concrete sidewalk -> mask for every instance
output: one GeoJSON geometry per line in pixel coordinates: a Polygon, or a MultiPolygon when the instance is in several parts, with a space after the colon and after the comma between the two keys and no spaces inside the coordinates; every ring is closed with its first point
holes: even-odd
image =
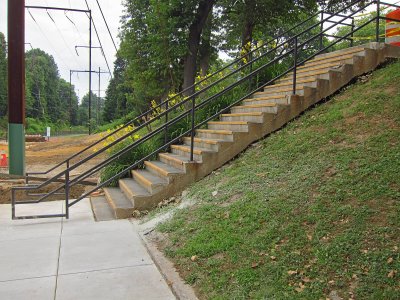
{"type": "MultiPolygon", "coordinates": [[[[115,300],[140,299],[175,299],[172,293],[148,254],[133,226],[129,220],[121,220],[101,222],[94,222],[89,200],[84,200],[71,208],[71,220],[59,219],[21,220],[11,221],[10,216],[10,205],[0,205],[0,300],[6,300],[29,299],[34,300],[59,299],[57,300],[74,299],[111,299],[115,300]]],[[[58,201],[34,205],[18,206],[17,214],[32,213],[60,213],[63,209],[63,202],[58,201]]]]}

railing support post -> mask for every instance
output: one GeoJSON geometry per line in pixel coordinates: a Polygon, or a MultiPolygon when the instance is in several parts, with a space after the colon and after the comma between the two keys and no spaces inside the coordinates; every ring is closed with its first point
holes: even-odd
{"type": "Polygon", "coordinates": [[[379,42],[380,20],[380,0],[377,0],[376,2],[377,6],[377,10],[376,25],[376,42],[379,42]]]}
{"type": "Polygon", "coordinates": [[[294,61],[293,78],[293,95],[297,94],[296,93],[297,77],[297,72],[298,48],[298,40],[297,35],[294,39],[294,61]]]}
{"type": "Polygon", "coordinates": [[[190,161],[193,162],[194,160],[194,145],[195,127],[195,97],[193,97],[192,100],[191,117],[191,136],[190,153],[190,161]]]}
{"type": "Polygon", "coordinates": [[[321,19],[320,30],[319,45],[319,49],[322,50],[323,48],[323,23],[324,17],[324,13],[322,10],[321,15],[321,19]]]}
{"type": "Polygon", "coordinates": [[[351,30],[351,34],[350,38],[351,38],[350,46],[353,47],[354,45],[354,38],[353,40],[354,34],[355,24],[354,17],[352,17],[351,30]]]}
{"type": "Polygon", "coordinates": [[[66,165],[65,182],[65,198],[66,196],[65,203],[65,213],[66,219],[69,219],[69,195],[70,191],[69,180],[69,170],[70,164],[69,160],[67,160],[66,165]]]}
{"type": "MultiPolygon", "coordinates": [[[[165,124],[169,123],[168,122],[168,115],[169,103],[168,98],[165,105],[166,114],[165,112],[165,124]]],[[[164,144],[167,144],[168,142],[168,125],[165,125],[164,134],[164,144]]]]}
{"type": "Polygon", "coordinates": [[[15,212],[16,208],[15,209],[16,202],[15,195],[15,191],[12,187],[11,192],[11,201],[12,205],[11,203],[12,207],[12,220],[15,220],[16,216],[15,212]]]}

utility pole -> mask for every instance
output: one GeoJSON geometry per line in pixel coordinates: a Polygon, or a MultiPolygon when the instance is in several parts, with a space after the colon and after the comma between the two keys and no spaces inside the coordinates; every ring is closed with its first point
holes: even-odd
{"type": "Polygon", "coordinates": [[[9,173],[13,175],[25,176],[25,0],[9,0],[8,3],[8,111],[8,123],[9,151],[9,173]]]}
{"type": "Polygon", "coordinates": [[[89,117],[89,135],[91,135],[91,105],[92,83],[91,79],[92,71],[92,17],[91,10],[89,10],[89,117]]]}

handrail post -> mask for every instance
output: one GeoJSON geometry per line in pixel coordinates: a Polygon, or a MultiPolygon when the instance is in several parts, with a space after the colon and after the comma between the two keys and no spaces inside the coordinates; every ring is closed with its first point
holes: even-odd
{"type": "Polygon", "coordinates": [[[376,42],[379,42],[379,38],[380,16],[380,0],[375,1],[377,2],[377,9],[376,26],[376,42]]]}
{"type": "Polygon", "coordinates": [[[351,32],[351,37],[350,35],[351,40],[350,45],[352,48],[354,45],[354,38],[353,40],[354,34],[355,24],[354,17],[352,17],[351,32]]]}
{"type": "Polygon", "coordinates": [[[193,97],[192,100],[191,117],[191,137],[190,154],[190,161],[193,162],[194,160],[194,146],[195,126],[195,97],[193,97]]]}
{"type": "Polygon", "coordinates": [[[297,35],[294,39],[294,61],[293,78],[293,95],[297,94],[296,93],[297,77],[297,71],[298,47],[298,40],[297,35]]]}
{"type": "Polygon", "coordinates": [[[165,112],[165,122],[166,126],[165,124],[164,137],[164,144],[167,144],[168,142],[168,124],[167,126],[168,120],[168,115],[169,103],[168,98],[165,105],[166,114],[165,112]]]}
{"type": "Polygon", "coordinates": [[[69,170],[70,164],[69,160],[67,160],[66,165],[67,166],[65,176],[65,198],[66,196],[65,203],[65,213],[66,219],[69,219],[69,194],[70,190],[69,181],[69,170]]]}
{"type": "Polygon", "coordinates": [[[12,209],[12,220],[15,220],[16,216],[15,212],[16,208],[15,209],[16,202],[15,195],[15,191],[12,187],[11,190],[11,201],[12,205],[11,203],[12,209]]]}
{"type": "MultiPolygon", "coordinates": [[[[249,55],[250,67],[250,73],[249,73],[250,75],[253,71],[253,64],[252,59],[253,61],[252,49],[251,42],[250,45],[250,51],[249,55]]],[[[250,78],[249,83],[249,91],[253,90],[252,89],[252,82],[253,84],[252,80],[253,82],[252,78],[250,78]]]]}
{"type": "Polygon", "coordinates": [[[323,25],[324,15],[324,11],[321,11],[320,32],[319,47],[320,50],[322,50],[323,46],[323,25]]]}

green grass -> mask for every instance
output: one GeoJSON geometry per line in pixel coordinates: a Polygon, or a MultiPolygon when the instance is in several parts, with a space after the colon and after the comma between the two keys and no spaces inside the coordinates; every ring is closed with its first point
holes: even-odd
{"type": "Polygon", "coordinates": [[[158,230],[166,234],[167,240],[162,250],[173,260],[184,279],[193,286],[201,299],[325,299],[333,292],[346,299],[400,299],[400,134],[400,63],[396,62],[373,73],[368,82],[355,84],[340,95],[308,112],[281,130],[252,147],[231,163],[191,187],[189,196],[198,200],[195,206],[180,211],[169,221],[159,226],[158,230]],[[216,197],[211,194],[218,190],[216,197]]]}

